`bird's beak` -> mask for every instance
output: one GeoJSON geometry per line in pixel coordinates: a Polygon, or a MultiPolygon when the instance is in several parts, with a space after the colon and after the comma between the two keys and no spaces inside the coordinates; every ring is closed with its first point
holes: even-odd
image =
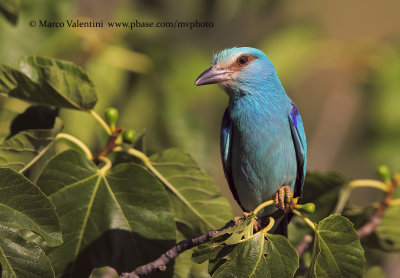
{"type": "Polygon", "coordinates": [[[214,66],[212,66],[206,70],[202,73],[200,75],[195,81],[195,85],[198,86],[209,84],[213,84],[221,82],[230,79],[230,77],[231,71],[228,69],[224,69],[218,68],[214,66]]]}

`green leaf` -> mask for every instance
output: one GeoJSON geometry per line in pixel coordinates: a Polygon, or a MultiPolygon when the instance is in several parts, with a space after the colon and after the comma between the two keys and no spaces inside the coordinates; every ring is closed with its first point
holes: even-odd
{"type": "Polygon", "coordinates": [[[112,268],[107,266],[105,266],[103,267],[94,269],[90,275],[89,278],[102,278],[106,277],[111,278],[118,278],[119,276],[115,269],[112,268]]]}
{"type": "Polygon", "coordinates": [[[36,245],[26,241],[20,234],[29,231],[38,238],[39,236],[50,246],[56,246],[62,244],[62,241],[58,217],[54,206],[40,190],[37,186],[32,183],[21,174],[9,168],[0,168],[0,260],[2,268],[2,277],[55,277],[49,260],[46,256],[43,250],[36,245]]]}
{"type": "Polygon", "coordinates": [[[2,271],[2,277],[6,278],[11,277],[25,277],[40,278],[55,277],[49,258],[45,255],[44,251],[34,244],[27,242],[20,236],[16,230],[2,225],[0,223],[0,260],[2,271]]]}
{"type": "Polygon", "coordinates": [[[316,207],[315,212],[306,216],[314,222],[318,222],[331,214],[337,203],[339,195],[339,192],[346,180],[341,174],[335,173],[327,173],[311,172],[307,172],[307,174],[305,182],[302,196],[299,200],[299,203],[303,204],[308,203],[314,203],[316,207]]]}
{"type": "Polygon", "coordinates": [[[294,248],[286,238],[280,235],[267,234],[263,232],[259,232],[251,238],[235,245],[219,246],[207,255],[210,258],[209,271],[212,277],[266,277],[293,277],[298,267],[298,257],[294,248]]]}
{"type": "Polygon", "coordinates": [[[0,225],[15,229],[26,229],[35,232],[44,238],[50,246],[56,246],[61,244],[62,240],[60,231],[59,220],[54,206],[37,186],[20,174],[11,169],[5,168],[0,168],[0,225]]]}
{"type": "Polygon", "coordinates": [[[12,24],[16,25],[16,24],[18,20],[18,15],[20,7],[20,3],[19,0],[0,0],[0,13],[2,13],[12,24]]]}
{"type": "Polygon", "coordinates": [[[376,230],[376,234],[378,238],[380,246],[385,250],[392,251],[396,251],[400,250],[400,229],[399,225],[400,221],[400,204],[391,205],[386,209],[379,225],[376,230]]]}
{"type": "Polygon", "coordinates": [[[150,157],[151,163],[169,182],[176,189],[177,193],[169,191],[169,196],[175,211],[175,217],[179,230],[187,237],[192,237],[206,232],[212,229],[222,228],[232,217],[232,214],[230,206],[227,200],[222,196],[214,182],[201,170],[191,156],[177,149],[169,149],[162,152],[155,154],[150,157]]]}
{"type": "Polygon", "coordinates": [[[68,150],[57,155],[50,160],[39,179],[38,184],[54,203],[59,215],[65,244],[48,252],[56,273],[57,277],[88,277],[93,268],[107,265],[121,272],[131,271],[136,267],[155,259],[174,244],[176,236],[173,210],[164,187],[154,176],[141,166],[133,163],[125,163],[117,165],[110,170],[106,168],[98,169],[95,164],[83,155],[72,150],[68,150]]]}
{"type": "Polygon", "coordinates": [[[25,171],[27,169],[35,162],[46,152],[50,145],[54,140],[55,136],[62,128],[61,120],[57,117],[53,129],[35,129],[23,131],[18,133],[12,137],[0,144],[0,167],[7,167],[15,170],[21,172],[25,171]]]}
{"type": "Polygon", "coordinates": [[[332,215],[321,221],[316,227],[314,243],[314,248],[312,258],[312,262],[309,271],[309,277],[362,277],[363,273],[364,273],[365,263],[364,251],[360,243],[360,241],[352,223],[347,219],[339,215],[332,215]]]}
{"type": "MultiPolygon", "coordinates": [[[[312,222],[318,222],[331,214],[337,204],[340,192],[341,189],[346,182],[345,177],[338,173],[333,172],[323,173],[312,171],[307,172],[307,173],[303,190],[302,196],[299,200],[299,204],[314,203],[315,205],[315,212],[306,215],[312,222]]],[[[291,242],[295,245],[299,243],[305,235],[313,232],[305,222],[298,218],[293,218],[288,225],[288,232],[291,242]]]]}
{"type": "Polygon", "coordinates": [[[93,108],[97,101],[97,97],[95,88],[93,84],[89,79],[86,73],[71,62],[35,56],[29,56],[21,60],[20,67],[21,71],[7,65],[0,65],[0,92],[12,97],[18,98],[26,101],[52,105],[62,107],[81,110],[88,110],[93,108]]]}

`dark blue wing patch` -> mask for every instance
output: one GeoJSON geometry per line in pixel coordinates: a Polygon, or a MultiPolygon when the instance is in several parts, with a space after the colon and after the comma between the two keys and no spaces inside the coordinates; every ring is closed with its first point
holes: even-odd
{"type": "Polygon", "coordinates": [[[291,102],[291,110],[289,114],[289,122],[291,130],[292,137],[296,153],[297,165],[297,175],[294,190],[294,197],[300,197],[301,195],[305,177],[306,173],[306,162],[307,146],[303,123],[301,117],[297,108],[295,104],[291,102]]]}
{"type": "Polygon", "coordinates": [[[223,116],[221,128],[220,139],[220,148],[224,173],[231,191],[235,199],[240,206],[245,210],[241,205],[238,196],[236,189],[234,185],[232,174],[231,163],[231,153],[233,133],[233,128],[232,121],[229,116],[228,109],[226,109],[223,116]]]}
{"type": "Polygon", "coordinates": [[[292,108],[290,112],[290,116],[292,120],[292,121],[296,128],[297,128],[297,117],[299,116],[299,112],[296,105],[292,101],[291,106],[292,108]]]}

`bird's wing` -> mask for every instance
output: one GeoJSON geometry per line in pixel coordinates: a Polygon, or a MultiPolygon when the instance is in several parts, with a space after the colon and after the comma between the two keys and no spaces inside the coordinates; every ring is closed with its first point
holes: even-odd
{"type": "Polygon", "coordinates": [[[306,172],[306,160],[307,146],[305,134],[302,119],[296,106],[294,103],[291,103],[292,108],[289,114],[289,122],[291,130],[292,137],[296,153],[297,163],[297,174],[294,191],[294,197],[298,197],[301,196],[303,186],[306,172]]]}
{"type": "Polygon", "coordinates": [[[231,162],[232,136],[233,130],[232,119],[231,121],[228,111],[227,107],[223,116],[221,128],[220,141],[220,148],[223,167],[226,179],[227,179],[230,189],[235,199],[240,206],[240,203],[237,192],[235,188],[232,175],[231,162]]]}

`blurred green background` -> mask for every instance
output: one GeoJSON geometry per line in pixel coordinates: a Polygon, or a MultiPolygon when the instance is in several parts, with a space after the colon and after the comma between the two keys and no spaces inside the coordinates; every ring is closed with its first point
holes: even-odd
{"type": "MultiPolygon", "coordinates": [[[[97,86],[99,101],[95,110],[101,115],[106,107],[113,106],[120,110],[120,125],[147,133],[147,152],[151,153],[169,147],[180,147],[192,154],[199,163],[216,181],[225,195],[231,200],[236,214],[241,212],[234,203],[223,175],[219,153],[219,137],[220,121],[227,103],[227,95],[217,86],[194,87],[194,80],[208,66],[214,53],[227,47],[238,46],[250,46],[262,49],[271,59],[289,96],[297,103],[303,117],[309,146],[308,170],[338,171],[350,178],[376,178],[375,169],[380,164],[386,164],[398,171],[400,167],[400,2],[394,0],[380,1],[310,1],[243,0],[223,1],[177,1],[145,0],[139,1],[117,0],[80,0],[72,1],[50,0],[20,0],[21,10],[18,24],[14,26],[0,17],[0,62],[16,65],[20,56],[34,54],[70,60],[83,67],[97,86]],[[207,21],[215,23],[213,28],[141,28],[137,29],[107,28],[106,21],[136,21],[207,21]],[[63,21],[68,19],[103,20],[105,28],[31,28],[28,23],[31,19],[63,21]]],[[[86,142],[95,151],[100,149],[105,139],[103,132],[89,115],[62,109],[61,116],[64,120],[65,130],[86,142]]],[[[7,136],[10,119],[27,108],[28,104],[18,100],[0,97],[0,138],[7,136]]],[[[396,277],[396,262],[388,260],[387,272],[396,277]]]]}

